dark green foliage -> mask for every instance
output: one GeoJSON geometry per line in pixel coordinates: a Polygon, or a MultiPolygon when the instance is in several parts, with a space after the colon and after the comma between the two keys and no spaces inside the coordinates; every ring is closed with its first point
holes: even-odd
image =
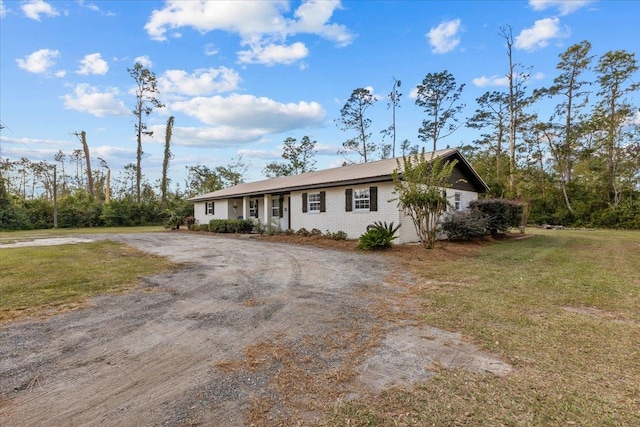
{"type": "Polygon", "coordinates": [[[245,220],[235,219],[228,220],[222,219],[214,219],[209,222],[209,231],[217,233],[240,233],[244,234],[251,233],[254,228],[254,224],[252,220],[246,219],[245,220]]]}
{"type": "Polygon", "coordinates": [[[453,240],[460,240],[464,241],[477,239],[482,237],[487,234],[488,219],[482,216],[481,212],[477,210],[471,210],[473,211],[461,212],[454,212],[446,216],[443,221],[441,227],[442,231],[446,234],[448,239],[453,240]]]}
{"type": "Polygon", "coordinates": [[[322,235],[322,231],[316,228],[313,228],[309,233],[310,235],[315,236],[320,236],[322,235]]]}
{"type": "Polygon", "coordinates": [[[393,239],[394,241],[397,237],[395,234],[401,225],[394,227],[393,222],[389,224],[385,222],[376,222],[367,227],[367,231],[359,237],[359,243],[356,249],[363,250],[383,250],[391,248],[393,239]]]}
{"type": "Polygon", "coordinates": [[[74,193],[62,199],[58,205],[58,225],[62,228],[85,227],[92,227],[105,225],[101,218],[102,212],[102,205],[96,200],[94,196],[90,195],[84,190],[76,190],[74,193]]]}
{"type": "Polygon", "coordinates": [[[523,204],[511,200],[495,198],[497,199],[489,199],[475,200],[469,203],[469,209],[479,211],[484,218],[488,220],[487,228],[490,234],[494,236],[499,232],[506,233],[512,227],[516,227],[520,226],[523,212],[523,204]]]}

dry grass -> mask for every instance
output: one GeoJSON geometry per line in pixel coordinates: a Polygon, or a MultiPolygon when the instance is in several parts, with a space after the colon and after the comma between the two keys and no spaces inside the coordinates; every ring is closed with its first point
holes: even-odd
{"type": "MultiPolygon", "coordinates": [[[[371,310],[381,322],[415,322],[462,333],[465,339],[485,350],[495,353],[514,367],[510,375],[499,377],[429,365],[437,374],[432,379],[411,389],[388,389],[377,395],[344,401],[343,386],[353,379],[355,363],[343,366],[337,383],[331,376],[308,375],[307,364],[283,347],[282,374],[275,377],[276,387],[279,382],[293,394],[283,402],[256,399],[251,420],[256,425],[275,425],[268,415],[277,404],[303,412],[303,408],[331,411],[316,424],[324,426],[447,426],[455,425],[526,426],[554,425],[597,426],[640,426],[640,232],[549,231],[535,230],[531,238],[516,240],[520,236],[494,241],[489,239],[479,243],[441,243],[436,250],[426,251],[417,245],[397,246],[384,254],[391,272],[387,282],[396,286],[396,293],[373,298],[371,310]],[[299,399],[310,394],[314,399],[299,399]]],[[[335,242],[324,239],[265,235],[264,240],[304,244],[344,250],[354,250],[356,242],[335,242]]],[[[382,337],[379,333],[362,351],[372,351],[382,337]]],[[[276,425],[293,425],[301,419],[293,416],[276,425]]]]}

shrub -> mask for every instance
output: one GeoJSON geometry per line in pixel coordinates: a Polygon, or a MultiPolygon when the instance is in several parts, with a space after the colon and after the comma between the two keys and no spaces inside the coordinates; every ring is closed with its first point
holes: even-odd
{"type": "Polygon", "coordinates": [[[209,223],[208,231],[219,233],[251,233],[254,227],[254,223],[250,220],[230,219],[231,220],[223,219],[212,219],[209,223]]]}
{"type": "Polygon", "coordinates": [[[201,228],[199,224],[192,224],[189,226],[189,230],[192,231],[201,231],[201,228]]]}
{"type": "Polygon", "coordinates": [[[477,210],[471,210],[473,211],[461,212],[455,212],[446,216],[441,225],[442,230],[450,240],[471,240],[480,238],[486,235],[487,233],[488,220],[477,210]]]}
{"type": "Polygon", "coordinates": [[[309,236],[310,233],[309,232],[306,228],[303,227],[296,231],[296,235],[302,236],[305,237],[309,236]]]}
{"type": "Polygon", "coordinates": [[[295,233],[295,231],[294,230],[289,228],[290,229],[288,229],[284,231],[285,235],[290,236],[294,235],[295,233]]]}
{"type": "Polygon", "coordinates": [[[184,222],[187,227],[188,228],[189,228],[193,225],[195,225],[196,221],[195,217],[191,216],[187,216],[184,218],[184,222]]]}
{"type": "Polygon", "coordinates": [[[198,226],[200,231],[210,231],[209,224],[199,224],[198,226]]]}
{"type": "Polygon", "coordinates": [[[308,233],[312,236],[322,236],[322,231],[316,228],[314,228],[308,233]]]}
{"type": "Polygon", "coordinates": [[[346,240],[348,236],[346,232],[340,230],[334,233],[333,233],[328,230],[327,230],[323,237],[325,237],[329,239],[338,241],[342,240],[346,240]]]}
{"type": "Polygon", "coordinates": [[[469,205],[469,209],[479,211],[483,217],[487,219],[487,228],[493,237],[499,232],[506,233],[512,227],[518,227],[522,218],[523,210],[523,204],[511,200],[495,198],[497,199],[485,199],[472,201],[469,205]]]}
{"type": "Polygon", "coordinates": [[[356,249],[365,250],[380,250],[389,249],[392,245],[392,241],[398,237],[394,236],[400,225],[394,228],[393,223],[389,224],[380,222],[376,222],[368,226],[367,225],[367,230],[359,239],[359,243],[356,249]]]}

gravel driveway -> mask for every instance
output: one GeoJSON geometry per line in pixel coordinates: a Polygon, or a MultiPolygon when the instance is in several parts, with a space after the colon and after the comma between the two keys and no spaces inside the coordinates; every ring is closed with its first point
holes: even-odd
{"type": "Polygon", "coordinates": [[[137,292],[95,298],[90,308],[57,315],[45,321],[30,320],[0,325],[0,426],[85,426],[210,425],[221,426],[314,424],[338,401],[377,392],[391,385],[407,385],[430,376],[424,368],[432,358],[477,370],[505,374],[510,367],[460,341],[458,336],[431,328],[423,334],[418,326],[391,323],[380,318],[380,310],[393,309],[398,289],[385,282],[391,268],[381,256],[267,242],[248,238],[238,239],[188,233],[152,233],[102,236],[189,265],[171,274],[143,278],[143,284],[137,292]],[[430,336],[429,343],[419,337],[430,336]]]}

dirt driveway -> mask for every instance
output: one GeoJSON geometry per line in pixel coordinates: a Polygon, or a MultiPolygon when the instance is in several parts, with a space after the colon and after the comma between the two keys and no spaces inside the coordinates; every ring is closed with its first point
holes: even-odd
{"type": "Polygon", "coordinates": [[[391,274],[400,274],[380,256],[266,242],[255,239],[237,239],[187,233],[151,233],[104,236],[189,265],[176,273],[144,278],[140,291],[96,298],[88,309],[61,314],[44,321],[25,321],[0,325],[0,426],[96,426],[201,425],[224,426],[263,425],[308,425],[318,421],[336,402],[376,392],[393,385],[407,386],[430,377],[428,366],[437,360],[440,364],[505,375],[511,367],[463,342],[456,335],[410,321],[389,321],[389,314],[412,310],[401,296],[402,289],[388,280],[391,274]]]}

